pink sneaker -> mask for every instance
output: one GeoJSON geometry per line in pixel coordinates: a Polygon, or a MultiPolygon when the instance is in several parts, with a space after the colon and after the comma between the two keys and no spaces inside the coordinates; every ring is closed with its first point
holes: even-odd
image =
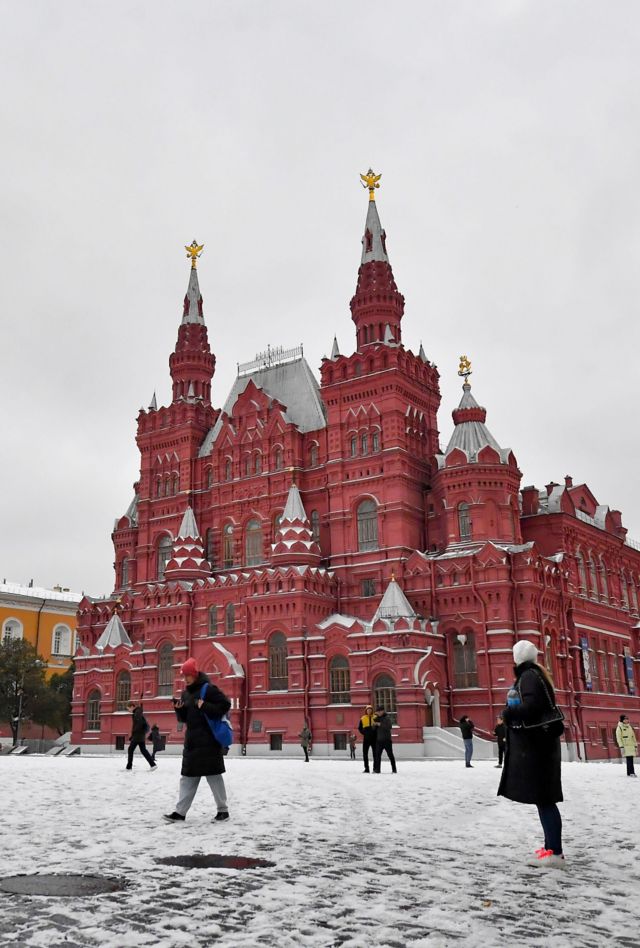
{"type": "Polygon", "coordinates": [[[538,858],[542,858],[549,854],[553,854],[553,851],[548,849],[544,846],[543,846],[535,851],[535,856],[538,858]]]}

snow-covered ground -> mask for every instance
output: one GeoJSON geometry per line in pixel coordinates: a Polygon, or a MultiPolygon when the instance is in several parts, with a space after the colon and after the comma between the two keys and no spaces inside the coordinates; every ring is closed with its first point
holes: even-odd
{"type": "Polygon", "coordinates": [[[640,942],[639,781],[627,778],[622,765],[563,764],[566,872],[527,868],[526,859],[541,842],[535,809],[495,797],[499,773],[492,762],[478,762],[471,773],[459,762],[399,762],[399,774],[363,775],[361,762],[234,759],[229,762],[227,778],[231,820],[213,824],[212,798],[204,780],[185,823],[168,825],[160,817],[174,808],[180,760],[160,757],[158,771],[152,774],[140,757],[132,773],[124,772],[124,758],[0,758],[0,875],[39,871],[101,873],[124,878],[129,884],[124,892],[90,899],[27,899],[0,894],[0,945],[5,946],[100,946],[106,948],[137,946],[276,946],[284,948],[481,946],[485,948],[551,946],[638,946],[640,942]],[[253,870],[180,869],[158,864],[156,858],[193,852],[263,857],[276,862],[276,868],[253,870]]]}

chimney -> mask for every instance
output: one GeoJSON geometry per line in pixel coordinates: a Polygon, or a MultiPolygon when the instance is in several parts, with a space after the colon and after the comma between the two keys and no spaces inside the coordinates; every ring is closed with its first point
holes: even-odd
{"type": "Polygon", "coordinates": [[[573,487],[573,480],[571,475],[565,475],[565,488],[569,488],[573,487]]]}
{"type": "Polygon", "coordinates": [[[560,486],[555,482],[550,482],[550,483],[546,485],[547,496],[551,496],[553,490],[556,486],[560,486]]]}
{"type": "Polygon", "coordinates": [[[522,502],[522,516],[529,516],[536,515],[539,511],[539,491],[534,485],[524,487],[521,492],[522,502]]]}
{"type": "Polygon", "coordinates": [[[610,510],[610,515],[612,522],[614,535],[623,540],[627,534],[627,529],[623,527],[621,517],[621,512],[617,510],[610,510]]]}

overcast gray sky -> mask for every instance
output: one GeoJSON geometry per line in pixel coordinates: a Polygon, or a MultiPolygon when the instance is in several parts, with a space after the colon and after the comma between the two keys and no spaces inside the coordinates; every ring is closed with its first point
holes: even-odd
{"type": "Polygon", "coordinates": [[[270,345],[302,343],[314,372],[337,334],[342,352],[352,352],[355,338],[348,305],[354,290],[367,200],[357,175],[371,166],[383,175],[377,202],[397,283],[406,300],[402,341],[416,352],[421,340],[442,374],[441,438],[446,444],[460,393],[457,364],[461,352],[473,359],[473,394],[488,410],[488,425],[499,442],[514,449],[526,484],[561,480],[565,473],[589,484],[601,502],[620,509],[631,536],[640,537],[640,499],[636,486],[640,455],[636,414],[640,232],[640,5],[632,2],[477,2],[306,2],[294,0],[158,2],[1,2],[0,307],[2,318],[2,475],[0,495],[0,579],[66,586],[98,595],[112,590],[112,522],[127,509],[138,472],[135,423],[138,407],[170,400],[169,356],[174,346],[189,272],[183,246],[195,237],[206,246],[198,268],[211,344],[218,358],[212,399],[221,406],[240,363],[270,345]]]}

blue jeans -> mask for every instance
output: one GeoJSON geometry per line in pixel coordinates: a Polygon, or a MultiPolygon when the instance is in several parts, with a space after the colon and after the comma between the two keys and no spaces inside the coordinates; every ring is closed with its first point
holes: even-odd
{"type": "Polygon", "coordinates": [[[552,803],[544,805],[537,804],[540,821],[544,832],[544,842],[545,848],[552,850],[554,854],[558,855],[562,854],[562,822],[560,813],[556,804],[552,803]]]}
{"type": "Polygon", "coordinates": [[[465,750],[465,765],[470,766],[471,761],[473,753],[473,738],[463,739],[465,750]]]}

